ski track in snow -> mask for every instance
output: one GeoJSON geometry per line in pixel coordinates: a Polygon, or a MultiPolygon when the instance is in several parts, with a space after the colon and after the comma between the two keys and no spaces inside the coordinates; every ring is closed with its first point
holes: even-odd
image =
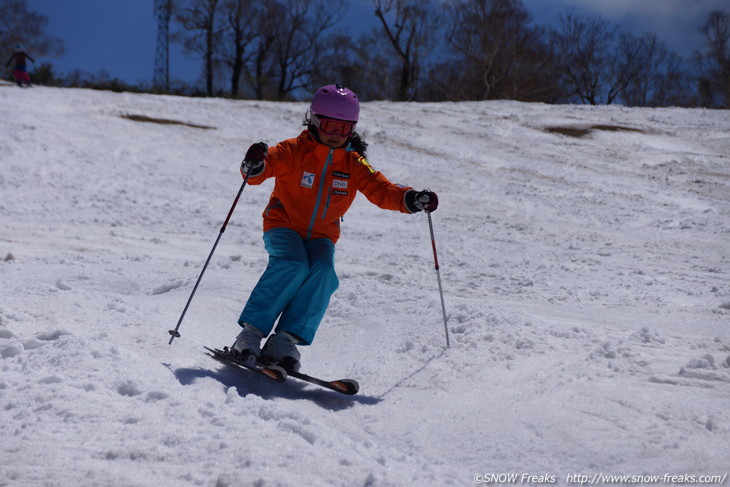
{"type": "Polygon", "coordinates": [[[361,394],[350,398],[292,380],[280,386],[209,359],[201,346],[229,346],[237,333],[236,318],[266,263],[259,218],[272,185],[246,188],[172,347],[167,342],[241,182],[237,167],[247,146],[261,139],[270,144],[297,134],[306,104],[187,98],[37,87],[27,91],[0,85],[0,486],[325,486],[475,485],[476,473],[552,474],[564,485],[568,474],[726,474],[730,450],[730,120],[726,111],[542,105],[507,102],[408,104],[365,102],[360,125],[370,146],[368,160],[394,181],[438,192],[441,206],[433,217],[451,339],[447,350],[426,218],[379,210],[360,197],[345,218],[336,257],[341,283],[313,346],[302,349],[304,371],[328,378],[353,377],[361,383],[361,394]],[[546,131],[550,127],[586,128],[618,125],[625,130],[595,130],[581,139],[546,131]],[[122,115],[142,115],[214,128],[208,129],[131,121],[122,115]]]}

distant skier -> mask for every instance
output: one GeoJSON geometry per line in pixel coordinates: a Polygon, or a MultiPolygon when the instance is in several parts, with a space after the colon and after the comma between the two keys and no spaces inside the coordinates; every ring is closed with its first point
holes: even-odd
{"type": "Polygon", "coordinates": [[[317,89],[304,119],[306,129],[298,137],[281,142],[271,149],[263,142],[254,143],[248,150],[240,169],[244,177],[248,172],[250,184],[259,185],[269,178],[275,178],[274,188],[263,214],[263,239],[269,256],[268,265],[251,294],[238,320],[239,325],[243,328],[232,347],[232,352],[248,362],[256,358],[268,363],[276,363],[286,369],[298,371],[300,367],[298,345],[311,345],[331,298],[339,283],[334,267],[335,244],[340,236],[340,220],[349,208],[359,190],[378,207],[405,213],[434,212],[438,205],[437,194],[427,190],[419,191],[391,182],[365,160],[366,144],[355,130],[359,115],[359,100],[355,93],[341,85],[329,85],[317,89]],[[278,317],[275,333],[269,337],[262,350],[260,341],[271,333],[278,317]]]}
{"type": "Polygon", "coordinates": [[[22,44],[17,44],[16,49],[5,64],[6,69],[13,61],[15,63],[14,72],[14,77],[17,85],[22,87],[23,82],[28,86],[31,86],[31,81],[27,72],[26,59],[35,62],[33,58],[28,55],[22,48],[22,44]]]}

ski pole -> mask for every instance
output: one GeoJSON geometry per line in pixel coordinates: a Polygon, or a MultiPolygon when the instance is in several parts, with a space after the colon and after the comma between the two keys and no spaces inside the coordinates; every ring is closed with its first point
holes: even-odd
{"type": "Polygon", "coordinates": [[[202,269],[195,285],[174,330],[168,330],[171,337],[168,344],[172,344],[173,340],[180,337],[179,329],[188,309],[190,304],[211,259],[222,236],[225,231],[230,219],[242,193],[246,185],[251,171],[251,167],[249,167],[242,184],[238,192],[218,235],[218,236],[202,269]]]}
{"type": "Polygon", "coordinates": [[[431,212],[426,211],[430,232],[432,247],[437,278],[442,310],[447,349],[450,347],[449,334],[447,324],[447,318],[446,313],[443,293],[440,275],[440,271],[437,254],[431,212]]]}

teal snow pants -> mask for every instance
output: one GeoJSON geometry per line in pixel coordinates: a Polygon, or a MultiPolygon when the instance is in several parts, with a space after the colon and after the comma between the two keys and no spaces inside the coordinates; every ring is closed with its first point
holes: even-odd
{"type": "Polygon", "coordinates": [[[295,231],[285,228],[275,228],[264,233],[265,248],[269,254],[268,265],[251,294],[239,318],[239,324],[247,323],[259,329],[266,338],[271,332],[278,317],[279,320],[276,330],[288,332],[300,338],[302,345],[310,345],[329,304],[330,298],[340,284],[334,268],[334,243],[328,238],[305,240],[295,231]]]}

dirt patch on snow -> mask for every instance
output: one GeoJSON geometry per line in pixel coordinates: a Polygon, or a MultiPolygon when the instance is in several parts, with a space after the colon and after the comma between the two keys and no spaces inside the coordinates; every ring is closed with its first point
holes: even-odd
{"type": "Polygon", "coordinates": [[[555,126],[544,128],[546,132],[559,134],[572,137],[581,138],[595,131],[606,131],[617,132],[621,131],[626,132],[646,133],[642,130],[630,127],[615,125],[594,124],[587,127],[555,126]]]}
{"type": "Polygon", "coordinates": [[[140,122],[145,122],[161,124],[166,125],[181,125],[194,128],[210,130],[208,129],[215,129],[215,127],[195,124],[175,120],[150,117],[145,115],[125,114],[120,117],[130,120],[140,122]]]}

